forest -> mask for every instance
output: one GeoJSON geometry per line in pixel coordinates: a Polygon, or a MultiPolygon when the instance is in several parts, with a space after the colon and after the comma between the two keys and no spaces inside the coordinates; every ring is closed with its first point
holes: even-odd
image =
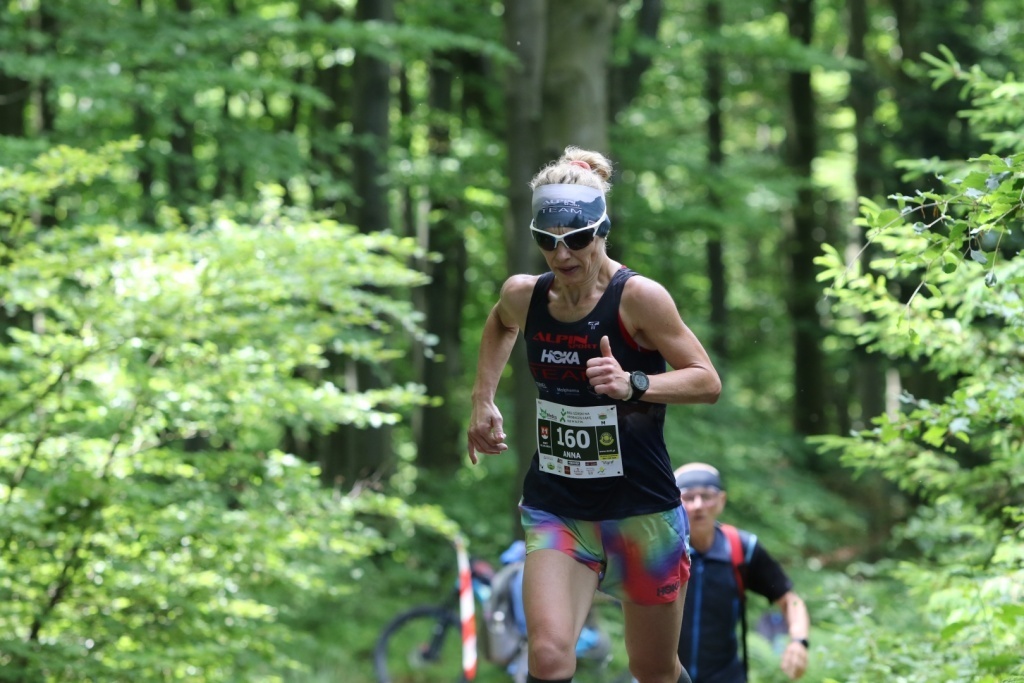
{"type": "MultiPolygon", "coordinates": [[[[666,435],[674,466],[701,460],[721,469],[730,494],[724,520],[754,531],[791,576],[812,617],[807,683],[1024,682],[1024,81],[1024,13],[1018,0],[5,0],[0,8],[0,682],[375,683],[371,654],[382,627],[403,609],[439,600],[457,581],[456,542],[490,563],[521,533],[516,504],[533,448],[534,382],[518,345],[498,396],[511,450],[470,465],[465,434],[482,324],[507,276],[546,268],[530,233],[530,177],[569,144],[601,151],[614,161],[610,256],[665,285],[719,369],[724,389],[717,405],[669,407],[666,435]]],[[[751,681],[783,683],[772,642],[751,633],[751,681]]],[[[476,681],[508,682],[505,672],[481,660],[476,681]]],[[[751,624],[770,606],[751,601],[751,624]]]]}

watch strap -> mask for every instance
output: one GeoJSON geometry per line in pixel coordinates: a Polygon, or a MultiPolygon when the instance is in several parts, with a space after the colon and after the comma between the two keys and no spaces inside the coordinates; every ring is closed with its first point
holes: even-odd
{"type": "MultiPolygon", "coordinates": [[[[647,388],[641,389],[636,386],[634,382],[634,378],[638,371],[630,373],[629,383],[631,391],[630,395],[624,400],[632,402],[639,402],[642,397],[646,392],[647,388]]],[[[642,373],[646,377],[646,373],[642,373]]],[[[648,386],[649,388],[649,378],[648,380],[648,386]]]]}

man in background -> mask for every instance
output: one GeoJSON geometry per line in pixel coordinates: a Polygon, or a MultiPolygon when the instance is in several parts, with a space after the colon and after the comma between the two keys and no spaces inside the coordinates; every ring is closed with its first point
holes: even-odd
{"type": "Polygon", "coordinates": [[[790,640],[781,655],[781,669],[792,680],[798,680],[807,669],[810,619],[804,602],[793,590],[793,584],[776,560],[771,557],[753,534],[721,524],[717,521],[725,506],[726,495],[718,469],[703,463],[690,463],[675,470],[676,482],[690,525],[691,579],[685,606],[678,651],[681,662],[695,683],[745,683],[747,679],[746,662],[740,656],[736,624],[743,618],[745,634],[744,592],[749,590],[763,596],[778,607],[787,624],[790,640]]]}

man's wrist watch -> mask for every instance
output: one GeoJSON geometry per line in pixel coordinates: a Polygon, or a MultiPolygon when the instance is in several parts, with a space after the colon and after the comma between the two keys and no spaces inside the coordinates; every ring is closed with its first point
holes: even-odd
{"type": "Polygon", "coordinates": [[[802,644],[805,649],[809,650],[809,640],[806,638],[793,638],[791,642],[796,642],[802,644]]]}
{"type": "Polygon", "coordinates": [[[630,374],[629,383],[631,391],[625,400],[632,402],[638,402],[649,388],[650,384],[648,376],[643,371],[635,371],[630,374]]]}

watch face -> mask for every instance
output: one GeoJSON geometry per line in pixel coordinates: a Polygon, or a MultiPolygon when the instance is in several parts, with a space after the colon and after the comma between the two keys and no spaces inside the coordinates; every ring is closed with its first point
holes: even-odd
{"type": "Polygon", "coordinates": [[[639,391],[646,391],[649,387],[649,379],[647,375],[641,372],[634,372],[631,376],[631,382],[635,389],[639,391]]]}

